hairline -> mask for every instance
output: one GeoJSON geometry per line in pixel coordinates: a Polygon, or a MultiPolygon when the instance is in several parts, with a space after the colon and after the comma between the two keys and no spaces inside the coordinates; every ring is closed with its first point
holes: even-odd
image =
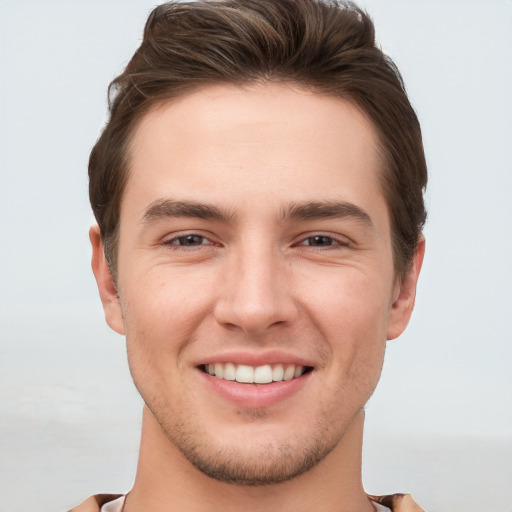
{"type": "Polygon", "coordinates": [[[226,79],[213,80],[196,84],[189,84],[183,87],[179,91],[168,89],[159,95],[150,98],[138,108],[132,119],[124,141],[122,150],[124,163],[122,167],[122,192],[119,199],[118,218],[115,230],[107,237],[102,237],[105,249],[106,258],[115,281],[117,281],[119,242],[122,205],[130,176],[130,171],[137,132],[145,118],[151,113],[168,104],[182,99],[196,92],[209,89],[216,86],[229,86],[243,90],[256,85],[264,85],[277,84],[292,87],[300,91],[309,92],[348,102],[353,107],[368,121],[374,131],[375,139],[374,147],[377,160],[379,174],[378,179],[385,202],[389,221],[394,271],[396,276],[403,281],[411,262],[412,258],[405,262],[400,262],[401,255],[397,242],[396,226],[392,217],[392,211],[388,194],[386,177],[389,173],[391,156],[383,141],[383,136],[377,124],[352,94],[346,91],[327,92],[319,86],[285,77],[260,75],[262,76],[247,77],[238,81],[226,79]]]}

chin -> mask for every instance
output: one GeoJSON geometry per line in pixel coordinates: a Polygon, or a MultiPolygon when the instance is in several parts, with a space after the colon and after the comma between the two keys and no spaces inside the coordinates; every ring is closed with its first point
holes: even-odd
{"type": "Polygon", "coordinates": [[[308,471],[320,462],[335,447],[321,446],[313,446],[308,449],[296,449],[289,445],[284,445],[256,450],[252,454],[242,452],[233,448],[225,449],[218,452],[213,456],[196,448],[188,447],[179,447],[189,462],[204,474],[219,481],[244,486],[260,486],[276,484],[288,481],[308,471]]]}
{"type": "Polygon", "coordinates": [[[190,422],[185,429],[183,424],[171,423],[158,421],[168,442],[175,448],[194,466],[205,475],[219,481],[244,486],[261,486],[281,483],[291,480],[308,471],[318,464],[336,447],[343,436],[344,430],[338,431],[322,428],[321,422],[311,425],[309,431],[295,432],[291,439],[289,427],[286,433],[277,432],[254,425],[255,429],[243,432],[238,431],[232,435],[214,436],[212,431],[199,428],[191,429],[190,422]]]}

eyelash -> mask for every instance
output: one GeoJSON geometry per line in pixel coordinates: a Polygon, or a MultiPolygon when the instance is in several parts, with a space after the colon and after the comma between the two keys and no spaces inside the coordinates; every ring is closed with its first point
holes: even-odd
{"type": "Polygon", "coordinates": [[[310,247],[319,248],[325,250],[342,247],[349,247],[349,243],[346,239],[341,239],[325,234],[318,233],[320,234],[314,234],[303,239],[299,244],[304,247],[310,247]],[[321,245],[317,245],[305,244],[306,241],[310,241],[314,239],[325,239],[331,242],[329,244],[321,245]]]}
{"type": "Polygon", "coordinates": [[[176,236],[171,239],[164,241],[164,245],[169,246],[175,250],[187,250],[187,248],[195,248],[200,247],[204,245],[209,245],[205,241],[214,244],[211,240],[205,236],[197,233],[187,233],[176,236]],[[201,243],[197,244],[189,245],[178,243],[180,240],[184,240],[196,237],[202,239],[201,243]]]}
{"type": "MultiPolygon", "coordinates": [[[[163,242],[164,245],[174,250],[188,250],[195,249],[207,245],[217,245],[206,236],[196,233],[184,233],[163,242]],[[201,239],[201,243],[189,245],[179,242],[196,237],[201,239]]],[[[294,244],[302,247],[326,250],[342,247],[347,247],[351,244],[345,239],[340,239],[326,234],[316,233],[301,239],[298,243],[294,244]],[[323,239],[328,242],[324,245],[314,245],[310,242],[315,239],[323,239]]]]}

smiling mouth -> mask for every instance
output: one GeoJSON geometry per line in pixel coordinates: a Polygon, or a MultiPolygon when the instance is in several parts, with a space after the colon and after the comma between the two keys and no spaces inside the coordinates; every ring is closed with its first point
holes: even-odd
{"type": "Polygon", "coordinates": [[[234,381],[241,383],[254,384],[268,384],[274,382],[288,381],[299,378],[306,373],[312,370],[312,367],[290,364],[285,364],[265,365],[253,367],[248,365],[229,363],[215,363],[211,364],[200,365],[200,369],[204,372],[223,380],[234,381]]]}

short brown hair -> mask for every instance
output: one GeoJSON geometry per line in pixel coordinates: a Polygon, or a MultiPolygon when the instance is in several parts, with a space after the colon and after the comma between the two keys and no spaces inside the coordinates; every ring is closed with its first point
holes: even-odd
{"type": "Polygon", "coordinates": [[[401,76],[393,62],[376,44],[373,23],[366,13],[350,2],[331,0],[200,0],[196,2],[169,2],[155,8],[147,20],[142,42],[124,71],[109,86],[110,118],[91,153],[89,162],[90,200],[104,242],[106,258],[115,277],[121,202],[128,175],[130,139],[139,120],[155,103],[181,95],[203,86],[223,83],[238,84],[285,82],[323,94],[348,100],[358,106],[373,123],[378,132],[383,164],[381,180],[390,213],[395,270],[403,279],[416,248],[427,216],[422,196],[428,179],[419,122],[407,96],[401,76]]]}

